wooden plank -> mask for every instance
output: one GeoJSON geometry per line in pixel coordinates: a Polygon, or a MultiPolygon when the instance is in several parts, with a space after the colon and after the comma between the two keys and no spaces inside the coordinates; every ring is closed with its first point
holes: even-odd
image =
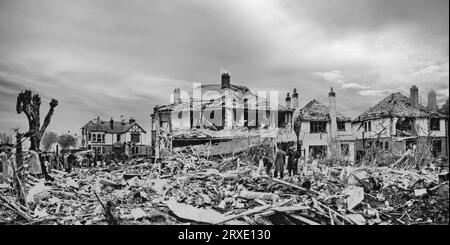
{"type": "Polygon", "coordinates": [[[304,188],[293,184],[285,181],[273,178],[267,177],[265,177],[275,182],[279,183],[295,188],[306,192],[310,194],[313,194],[319,196],[322,194],[316,191],[304,188]]]}
{"type": "Polygon", "coordinates": [[[318,223],[303,217],[299,215],[298,215],[290,214],[292,215],[288,215],[293,218],[301,221],[309,225],[321,225],[318,223]]]}

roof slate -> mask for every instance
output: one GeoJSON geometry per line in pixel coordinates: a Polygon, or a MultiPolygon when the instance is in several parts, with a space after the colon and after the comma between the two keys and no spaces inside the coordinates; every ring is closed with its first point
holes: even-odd
{"type": "Polygon", "coordinates": [[[354,121],[362,121],[376,118],[397,117],[423,117],[445,118],[445,116],[439,113],[428,110],[420,104],[418,109],[412,106],[408,97],[403,95],[400,93],[393,93],[385,98],[377,104],[353,120],[354,121]]]}
{"type": "MultiPolygon", "coordinates": [[[[312,100],[302,108],[296,113],[297,117],[301,117],[302,122],[303,121],[330,121],[331,119],[329,113],[329,107],[316,100],[312,100]]],[[[344,115],[338,112],[337,113],[337,121],[343,122],[347,122],[351,121],[351,118],[344,115]]]]}
{"type": "MultiPolygon", "coordinates": [[[[273,105],[268,101],[259,102],[256,104],[258,96],[246,87],[244,86],[233,85],[231,84],[229,89],[222,89],[220,84],[213,84],[209,85],[202,85],[201,88],[203,97],[201,103],[193,103],[193,110],[208,109],[222,109],[222,99],[219,98],[225,98],[226,95],[232,104],[233,103],[235,104],[231,107],[245,109],[244,102],[247,98],[248,102],[248,109],[256,109],[261,110],[272,109],[273,105]],[[217,96],[215,96],[213,101],[207,99],[211,97],[211,92],[217,93],[217,96]]],[[[158,111],[185,110],[190,110],[190,102],[184,101],[178,104],[171,104],[158,107],[158,111]]],[[[276,109],[281,110],[291,110],[285,106],[281,104],[278,104],[276,109]]]]}

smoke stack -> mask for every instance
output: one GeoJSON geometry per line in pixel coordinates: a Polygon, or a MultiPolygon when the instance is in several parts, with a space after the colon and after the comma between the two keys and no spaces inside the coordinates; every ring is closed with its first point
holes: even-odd
{"type": "Polygon", "coordinates": [[[293,108],[297,108],[299,106],[298,95],[296,88],[293,89],[292,100],[292,106],[293,108]]]}
{"type": "Polygon", "coordinates": [[[222,89],[226,88],[230,88],[230,77],[229,73],[222,73],[221,78],[221,87],[222,89]]]}
{"type": "Polygon", "coordinates": [[[329,115],[331,120],[330,135],[332,138],[333,140],[336,136],[337,132],[337,123],[336,100],[336,93],[334,92],[332,87],[331,86],[331,90],[329,93],[329,115]]]}
{"type": "Polygon", "coordinates": [[[411,105],[415,108],[418,108],[419,106],[419,94],[418,87],[414,85],[410,89],[410,99],[409,97],[411,105]]]}
{"type": "Polygon", "coordinates": [[[175,90],[174,88],[173,97],[173,104],[180,104],[181,102],[180,94],[180,90],[181,89],[177,88],[175,90]]]}
{"type": "Polygon", "coordinates": [[[287,108],[291,108],[291,98],[289,92],[288,92],[285,101],[286,99],[286,106],[287,108]]]}
{"type": "Polygon", "coordinates": [[[114,127],[114,121],[112,117],[110,120],[110,128],[113,129],[114,127]]]}
{"type": "Polygon", "coordinates": [[[437,110],[437,103],[436,98],[436,94],[433,90],[428,93],[428,101],[427,108],[428,110],[436,112],[437,110]]]}

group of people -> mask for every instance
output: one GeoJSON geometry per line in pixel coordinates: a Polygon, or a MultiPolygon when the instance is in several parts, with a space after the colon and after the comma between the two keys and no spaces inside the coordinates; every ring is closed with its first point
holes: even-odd
{"type": "MultiPolygon", "coordinates": [[[[72,152],[66,152],[62,151],[61,154],[41,152],[30,150],[27,154],[23,153],[23,164],[27,166],[28,174],[38,178],[44,178],[49,181],[53,181],[53,177],[48,174],[52,169],[65,170],[68,174],[72,172],[73,167],[85,165],[89,167],[103,164],[103,156],[100,154],[89,152],[85,154],[85,157],[81,158],[76,155],[72,152]]],[[[16,161],[16,157],[11,148],[8,149],[0,148],[0,173],[7,178],[14,178],[14,168],[17,167],[16,161]]]]}
{"type": "Polygon", "coordinates": [[[301,160],[301,152],[298,150],[296,150],[292,147],[285,147],[284,149],[279,145],[275,145],[275,154],[263,154],[263,156],[260,160],[259,165],[260,163],[260,168],[264,168],[267,175],[271,176],[272,167],[274,167],[273,173],[273,177],[283,179],[285,171],[285,166],[289,176],[298,175],[298,165],[301,160]]]}

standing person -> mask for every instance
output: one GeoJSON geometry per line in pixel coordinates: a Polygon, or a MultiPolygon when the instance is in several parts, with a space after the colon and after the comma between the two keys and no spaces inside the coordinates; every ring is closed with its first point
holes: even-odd
{"type": "Polygon", "coordinates": [[[12,152],[8,152],[9,156],[9,158],[6,163],[6,169],[4,169],[4,175],[8,177],[8,178],[12,178],[14,177],[14,168],[15,168],[17,168],[16,161],[16,156],[12,152]],[[14,167],[13,169],[13,165],[14,167]]]}
{"type": "Polygon", "coordinates": [[[39,178],[42,174],[42,167],[41,162],[39,158],[39,154],[35,151],[30,149],[28,158],[26,161],[28,165],[28,171],[30,174],[39,178]]]}
{"type": "Polygon", "coordinates": [[[298,175],[298,167],[301,156],[301,154],[300,149],[298,149],[294,152],[293,156],[294,164],[294,170],[293,168],[294,175],[298,175]]]}
{"type": "Polygon", "coordinates": [[[270,172],[272,168],[272,164],[273,165],[269,158],[267,156],[263,156],[262,159],[263,163],[263,167],[264,166],[266,170],[266,174],[269,176],[270,176],[270,172]]]}
{"type": "Polygon", "coordinates": [[[92,164],[91,160],[92,156],[90,152],[89,151],[86,155],[87,162],[87,166],[90,167],[91,167],[91,162],[92,164]]]}
{"type": "Polygon", "coordinates": [[[70,153],[68,152],[64,152],[63,159],[63,169],[66,171],[68,171],[69,167],[69,157],[70,153]]]}
{"type": "Polygon", "coordinates": [[[96,151],[94,151],[93,162],[94,167],[98,166],[97,165],[98,157],[98,152],[96,151]]]}
{"type": "Polygon", "coordinates": [[[59,155],[58,164],[58,168],[59,170],[63,170],[66,169],[67,163],[67,157],[65,153],[61,152],[59,155]]]}
{"type": "Polygon", "coordinates": [[[283,179],[284,173],[284,168],[286,156],[286,152],[281,149],[276,148],[276,155],[275,166],[274,177],[276,178],[278,177],[278,173],[280,173],[280,179],[283,179]]]}
{"type": "Polygon", "coordinates": [[[294,171],[295,166],[293,166],[297,164],[294,164],[294,153],[292,148],[288,148],[287,155],[287,163],[288,175],[291,176],[292,176],[292,175],[294,171]]]}
{"type": "Polygon", "coordinates": [[[68,157],[67,158],[67,167],[66,171],[71,174],[72,168],[76,163],[77,158],[76,157],[73,153],[69,153],[68,157]]]}
{"type": "Polygon", "coordinates": [[[97,163],[101,166],[105,165],[103,163],[103,157],[102,153],[99,153],[98,155],[98,159],[99,163],[97,163]]]}
{"type": "Polygon", "coordinates": [[[7,158],[8,158],[6,153],[3,148],[0,148],[0,172],[2,172],[7,168],[6,163],[7,165],[7,158]]]}
{"type": "Polygon", "coordinates": [[[43,176],[44,176],[45,180],[53,181],[55,179],[49,175],[46,163],[46,155],[43,153],[41,153],[39,157],[39,160],[43,176]]]}

